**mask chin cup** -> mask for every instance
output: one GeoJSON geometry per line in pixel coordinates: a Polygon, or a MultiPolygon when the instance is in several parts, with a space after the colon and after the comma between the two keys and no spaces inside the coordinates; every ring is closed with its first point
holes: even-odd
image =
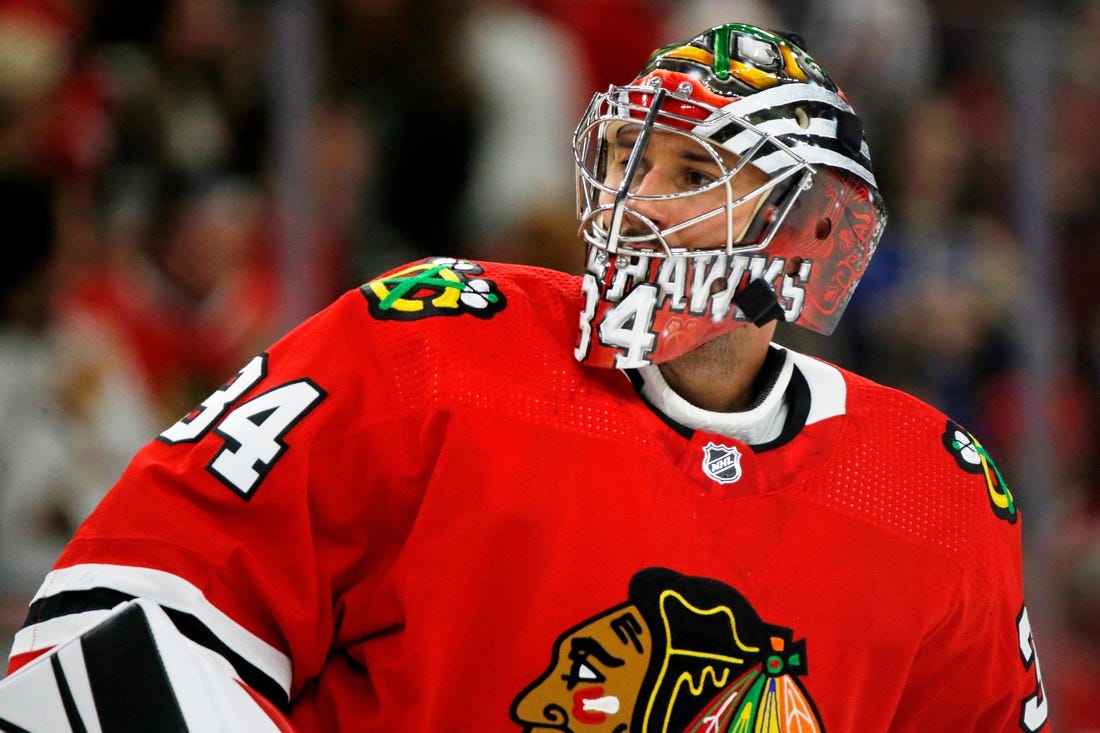
{"type": "Polygon", "coordinates": [[[772,321],[784,318],[784,312],[772,287],[760,277],[751,281],[734,296],[733,300],[748,320],[756,326],[761,327],[772,321]]]}

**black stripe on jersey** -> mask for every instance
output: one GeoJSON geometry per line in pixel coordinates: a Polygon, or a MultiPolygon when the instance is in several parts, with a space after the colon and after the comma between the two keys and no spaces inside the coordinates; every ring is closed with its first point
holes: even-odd
{"type": "MultiPolygon", "coordinates": [[[[173,609],[161,606],[179,631],[190,640],[219,654],[229,662],[243,681],[251,688],[265,697],[285,713],[289,708],[288,695],[276,681],[227,645],[195,616],[173,609]]],[[[135,596],[109,588],[100,587],[81,591],[66,591],[39,599],[30,606],[24,627],[52,619],[89,611],[109,610],[126,601],[134,600],[135,596]]]]}
{"type": "Polygon", "coordinates": [[[24,628],[48,620],[87,611],[109,610],[121,603],[134,599],[134,596],[103,587],[80,591],[68,591],[41,598],[31,604],[23,624],[24,628]]]}
{"type": "Polygon", "coordinates": [[[811,406],[811,393],[808,382],[796,365],[792,371],[785,395],[788,406],[788,413],[780,433],[774,440],[753,446],[754,451],[761,452],[781,447],[795,438],[805,426],[811,406]]]}
{"type": "Polygon", "coordinates": [[[165,733],[188,733],[188,729],[147,620],[139,607],[132,606],[102,625],[85,634],[80,641],[89,681],[103,733],[123,733],[154,730],[165,733]]]}
{"type": "Polygon", "coordinates": [[[68,722],[73,733],[86,733],[87,729],[78,710],[59,658],[56,654],[50,657],[51,666],[68,722]]]}

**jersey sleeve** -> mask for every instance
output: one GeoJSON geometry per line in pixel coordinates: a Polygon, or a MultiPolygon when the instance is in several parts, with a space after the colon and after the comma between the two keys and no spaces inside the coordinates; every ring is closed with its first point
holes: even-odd
{"type": "MultiPolygon", "coordinates": [[[[126,600],[143,597],[159,604],[185,636],[225,658],[244,682],[283,709],[306,681],[320,672],[328,654],[344,592],[351,580],[379,574],[396,554],[416,509],[416,474],[427,463],[409,455],[410,433],[425,429],[395,407],[392,388],[381,388],[388,357],[373,347],[365,300],[354,290],[251,361],[206,400],[144,447],[66,548],[32,602],[24,628],[17,634],[10,664],[12,670],[76,634],[126,600]]],[[[383,603],[366,622],[381,629],[394,622],[383,603]]]]}
{"type": "MultiPolygon", "coordinates": [[[[873,527],[883,543],[898,542],[898,556],[885,558],[898,571],[865,599],[877,630],[898,635],[900,653],[882,652],[883,679],[893,678],[888,690],[883,684],[881,705],[892,710],[888,729],[895,733],[940,730],[964,733],[999,733],[1046,730],[1047,704],[1024,594],[1022,532],[1026,517],[993,457],[971,432],[933,407],[909,395],[847,374],[849,421],[825,482],[828,506],[854,516],[873,527]],[[881,614],[878,598],[895,603],[891,612],[881,614]]],[[[867,703],[857,696],[850,701],[854,708],[867,703]]]]}
{"type": "Polygon", "coordinates": [[[971,587],[961,589],[950,613],[922,639],[907,682],[903,698],[899,701],[892,730],[914,732],[927,729],[927,721],[935,721],[937,729],[974,733],[1015,733],[1045,730],[1048,716],[1047,704],[1037,652],[1026,605],[1020,600],[990,597],[988,591],[971,587]]]}
{"type": "Polygon", "coordinates": [[[1048,709],[1037,651],[1024,594],[1020,508],[993,459],[976,438],[959,425],[947,419],[941,441],[956,465],[949,487],[956,498],[955,506],[943,506],[942,511],[954,513],[959,546],[952,563],[959,571],[947,612],[923,635],[891,731],[925,731],[932,720],[936,729],[965,732],[1030,733],[1047,729],[1048,709]]]}

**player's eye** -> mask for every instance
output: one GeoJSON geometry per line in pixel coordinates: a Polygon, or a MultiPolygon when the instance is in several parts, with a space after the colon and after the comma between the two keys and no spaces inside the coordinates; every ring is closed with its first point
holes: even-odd
{"type": "Polygon", "coordinates": [[[705,186],[717,180],[716,176],[698,169],[688,169],[683,176],[684,180],[688,187],[693,188],[697,188],[705,186]]]}
{"type": "Polygon", "coordinates": [[[622,179],[629,158],[629,154],[613,154],[608,157],[605,171],[603,177],[604,182],[609,185],[617,185],[622,179]]]}

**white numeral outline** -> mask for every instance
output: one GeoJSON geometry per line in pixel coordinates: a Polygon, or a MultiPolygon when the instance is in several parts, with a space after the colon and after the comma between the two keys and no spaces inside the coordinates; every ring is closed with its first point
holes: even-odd
{"type": "Polygon", "coordinates": [[[592,324],[595,314],[599,296],[597,283],[594,276],[589,273],[582,277],[582,291],[585,297],[585,305],[580,317],[579,326],[580,330],[579,341],[574,352],[575,358],[579,361],[583,361],[588,355],[591,346],[592,332],[592,324]]]}
{"type": "Polygon", "coordinates": [[[1024,730],[1034,733],[1042,728],[1048,720],[1048,706],[1030,620],[1026,606],[1023,606],[1017,620],[1017,625],[1020,655],[1025,669],[1030,669],[1034,664],[1036,680],[1036,693],[1022,701],[1021,708],[1020,727],[1024,730]]]}
{"type": "Polygon", "coordinates": [[[327,395],[322,389],[308,379],[301,379],[280,385],[253,398],[231,410],[213,432],[225,442],[207,466],[207,470],[247,501],[289,446],[282,438],[296,425],[327,395]]]}
{"type": "Polygon", "coordinates": [[[598,327],[600,343],[624,351],[616,356],[615,368],[639,368],[650,364],[648,356],[654,349],[657,336],[653,329],[657,299],[657,289],[653,285],[641,284],[634,288],[605,314],[598,327]]]}
{"type": "Polygon", "coordinates": [[[170,445],[189,442],[197,442],[233,403],[267,375],[267,357],[265,353],[255,357],[231,379],[210,395],[194,410],[159,435],[157,439],[170,445]]]}
{"type": "Polygon", "coordinates": [[[267,390],[241,404],[235,404],[251,389],[267,376],[267,354],[260,354],[252,359],[236,376],[206,398],[197,408],[160,434],[157,439],[169,445],[198,442],[217,425],[213,432],[224,443],[206,467],[207,471],[244,500],[249,501],[260,484],[289,447],[282,438],[326,397],[327,393],[311,380],[304,378],[284,383],[267,390]]]}

